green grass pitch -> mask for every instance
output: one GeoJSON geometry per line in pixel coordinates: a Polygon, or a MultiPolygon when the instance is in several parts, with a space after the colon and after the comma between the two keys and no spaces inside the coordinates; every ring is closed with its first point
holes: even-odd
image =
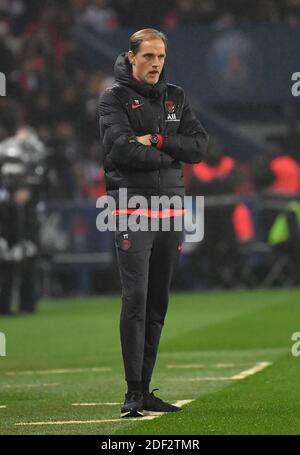
{"type": "Polygon", "coordinates": [[[0,434],[133,434],[155,435],[252,434],[300,434],[300,357],[292,357],[292,333],[300,331],[300,289],[190,293],[171,294],[169,309],[161,341],[159,354],[151,387],[160,389],[157,395],[173,403],[179,400],[193,400],[179,413],[165,415],[152,419],[119,419],[120,405],[124,398],[125,388],[119,338],[120,296],[48,302],[43,302],[35,316],[0,318],[0,331],[6,335],[7,355],[0,358],[0,434]]]}

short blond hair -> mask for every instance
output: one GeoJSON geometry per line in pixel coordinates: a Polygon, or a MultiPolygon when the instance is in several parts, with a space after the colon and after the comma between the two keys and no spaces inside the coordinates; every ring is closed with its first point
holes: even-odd
{"type": "Polygon", "coordinates": [[[165,34],[155,29],[149,28],[145,29],[143,29],[138,31],[131,35],[130,39],[129,40],[129,49],[135,54],[137,53],[142,42],[146,40],[156,39],[160,39],[164,42],[165,48],[166,50],[167,48],[167,38],[165,34]]]}

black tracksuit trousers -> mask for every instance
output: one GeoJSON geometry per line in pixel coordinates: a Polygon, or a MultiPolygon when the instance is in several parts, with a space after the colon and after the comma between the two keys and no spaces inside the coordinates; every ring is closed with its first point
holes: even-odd
{"type": "Polygon", "coordinates": [[[174,230],[174,218],[170,218],[170,231],[162,231],[162,219],[159,220],[159,231],[150,231],[150,218],[148,221],[149,227],[148,231],[117,230],[115,234],[115,241],[122,288],[122,306],[120,322],[120,334],[126,381],[133,381],[138,382],[143,381],[150,382],[157,355],[160,338],[168,306],[169,290],[173,271],[176,264],[184,237],[183,228],[179,231],[174,230]]]}

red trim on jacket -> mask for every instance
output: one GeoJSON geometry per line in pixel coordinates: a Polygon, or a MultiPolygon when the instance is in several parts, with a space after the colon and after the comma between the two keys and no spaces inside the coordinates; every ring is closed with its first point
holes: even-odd
{"type": "Polygon", "coordinates": [[[139,208],[138,209],[130,208],[126,208],[124,209],[120,209],[114,210],[112,211],[112,215],[117,216],[126,214],[130,214],[135,213],[133,214],[138,215],[150,218],[163,218],[181,216],[186,213],[186,209],[173,209],[155,210],[139,208]]]}
{"type": "Polygon", "coordinates": [[[156,135],[158,139],[158,143],[156,144],[156,148],[159,149],[161,149],[163,145],[164,141],[164,139],[162,135],[157,133],[156,135]]]}

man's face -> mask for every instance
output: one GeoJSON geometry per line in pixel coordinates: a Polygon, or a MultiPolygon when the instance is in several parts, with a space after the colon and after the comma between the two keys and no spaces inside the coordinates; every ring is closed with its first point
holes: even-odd
{"type": "Polygon", "coordinates": [[[149,84],[156,84],[158,81],[164,65],[166,54],[164,42],[160,39],[153,39],[149,40],[146,40],[142,42],[137,53],[133,55],[132,51],[128,51],[128,57],[132,65],[132,73],[135,78],[141,81],[145,82],[149,84]]]}

